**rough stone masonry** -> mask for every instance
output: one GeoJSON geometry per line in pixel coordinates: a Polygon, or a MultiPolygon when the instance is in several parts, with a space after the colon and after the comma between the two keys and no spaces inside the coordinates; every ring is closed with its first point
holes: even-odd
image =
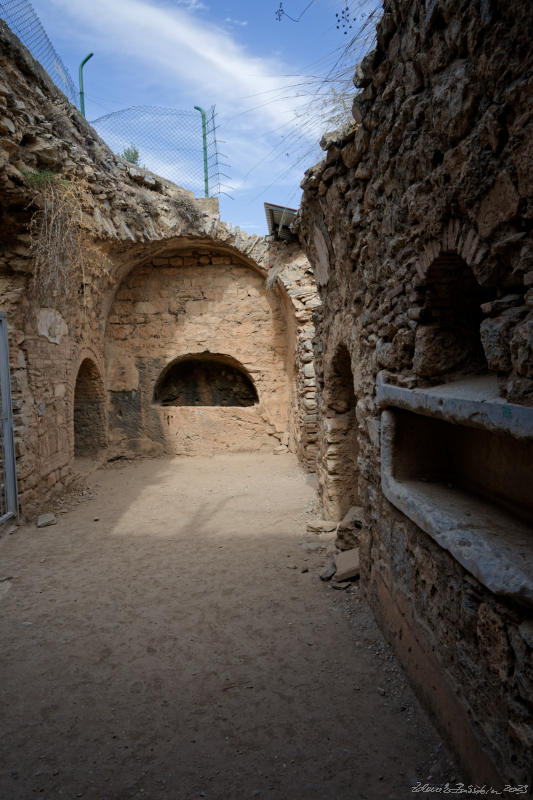
{"type": "Polygon", "coordinates": [[[533,249],[532,237],[533,141],[532,3],[521,0],[460,2],[456,0],[389,0],[377,29],[377,45],[356,68],[353,123],[321,140],[326,158],[305,173],[299,237],[309,256],[320,291],[322,310],[316,315],[315,364],[318,379],[319,431],[318,471],[323,504],[333,518],[340,519],[348,506],[358,506],[365,523],[359,534],[363,578],[376,613],[418,689],[477,783],[533,784],[533,560],[531,468],[533,463],[533,249]]]}
{"type": "Polygon", "coordinates": [[[270,243],[219,222],[217,201],[196,199],[192,194],[115,156],[10,32],[0,22],[0,130],[1,232],[0,274],[1,308],[8,313],[18,475],[22,513],[31,515],[49,493],[62,491],[77,474],[76,457],[97,458],[264,448],[296,451],[307,469],[315,469],[317,425],[312,340],[315,333],[312,315],[320,303],[309,265],[298,244],[270,243]],[[258,401],[249,407],[163,407],[155,397],[155,387],[164,372],[181,359],[193,357],[230,362],[252,381],[258,401]],[[36,261],[29,230],[35,213],[46,214],[45,186],[69,191],[83,220],[79,263],[69,264],[65,292],[41,273],[34,281],[36,261]]]}
{"type": "Polygon", "coordinates": [[[531,479],[533,415],[532,60],[533,6],[525,0],[387,0],[373,50],[357,68],[353,123],[323,140],[325,159],[306,173],[300,223],[302,247],[251,238],[219,221],[215,202],[203,200],[114,156],[7,29],[0,24],[0,307],[8,313],[18,472],[22,513],[31,514],[50,492],[63,490],[76,474],[78,456],[100,458],[247,447],[295,450],[308,469],[317,468],[324,511],[333,520],[357,518],[363,582],[377,615],[418,690],[477,783],[532,785],[533,608],[533,560],[531,479]],[[80,207],[88,257],[84,267],[68,263],[68,294],[37,292],[30,226],[34,212],[43,212],[42,179],[72,189],[80,207]],[[259,402],[235,407],[166,405],[158,392],[166,377],[189,359],[204,365],[228,366],[252,382],[259,402]]]}

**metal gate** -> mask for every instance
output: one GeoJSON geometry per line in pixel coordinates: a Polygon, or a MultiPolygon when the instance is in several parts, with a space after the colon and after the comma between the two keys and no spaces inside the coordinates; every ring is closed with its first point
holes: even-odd
{"type": "Polygon", "coordinates": [[[1,413],[0,442],[0,524],[9,519],[18,517],[18,500],[13,425],[13,419],[10,382],[7,317],[6,312],[0,312],[0,391],[1,413]]]}

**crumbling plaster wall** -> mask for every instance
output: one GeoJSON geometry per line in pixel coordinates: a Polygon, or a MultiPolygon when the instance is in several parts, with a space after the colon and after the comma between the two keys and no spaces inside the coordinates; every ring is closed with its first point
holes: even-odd
{"type": "MultiPolygon", "coordinates": [[[[285,327],[291,333],[286,342],[289,408],[285,410],[290,441],[306,467],[313,468],[316,452],[316,419],[309,420],[309,396],[314,401],[314,388],[303,375],[304,363],[308,363],[315,331],[312,317],[317,301],[314,279],[306,259],[298,245],[287,245],[248,235],[219,221],[217,200],[203,200],[153,174],[128,164],[112,153],[4,24],[0,21],[0,308],[8,313],[16,449],[21,508],[26,515],[41,506],[48,492],[64,489],[74,475],[74,399],[76,379],[81,364],[88,358],[103,380],[106,374],[104,351],[107,320],[118,288],[132,271],[187,246],[192,251],[209,249],[226,254],[226,260],[247,264],[264,283],[268,276],[274,304],[284,309],[285,327]],[[27,172],[52,171],[81,189],[84,229],[100,248],[101,256],[84,271],[73,268],[70,296],[39,297],[33,289],[34,262],[30,251],[29,220],[39,206],[27,172]]],[[[108,422],[101,437],[109,441],[108,422]]],[[[106,421],[110,405],[107,399],[104,410],[106,421]]]]}
{"type": "MultiPolygon", "coordinates": [[[[526,1],[390,0],[377,30],[377,48],[358,66],[353,83],[360,89],[353,106],[354,123],[322,140],[326,159],[306,172],[299,233],[314,269],[322,301],[315,346],[319,409],[319,479],[325,508],[336,517],[335,475],[344,468],[330,434],[337,415],[326,400],[333,356],[343,344],[350,352],[356,402],[358,449],[358,495],[367,523],[360,536],[362,572],[371,602],[419,690],[459,752],[468,771],[479,782],[507,781],[532,786],[533,608],[524,594],[510,596],[514,577],[530,598],[533,581],[530,534],[524,534],[524,572],[519,577],[498,558],[479,555],[492,534],[490,518],[485,534],[465,512],[457,529],[429,535],[413,519],[430,529],[453,507],[421,509],[405,489],[402,510],[386,498],[384,453],[394,447],[392,433],[382,431],[382,411],[397,402],[416,406],[417,413],[457,421],[462,415],[467,425],[497,430],[511,444],[533,437],[533,247],[532,242],[533,126],[531,38],[533,6],[526,1]],[[457,332],[463,323],[472,331],[472,318],[479,346],[475,357],[457,332]],[[434,395],[412,395],[433,388],[434,395]]],[[[498,541],[513,549],[502,525],[498,541]]]]}

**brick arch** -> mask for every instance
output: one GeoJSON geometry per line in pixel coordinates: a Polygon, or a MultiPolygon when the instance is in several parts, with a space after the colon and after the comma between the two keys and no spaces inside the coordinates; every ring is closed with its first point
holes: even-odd
{"type": "Polygon", "coordinates": [[[435,260],[448,253],[452,253],[461,258],[470,268],[478,283],[482,285],[490,283],[492,276],[484,268],[484,263],[489,254],[488,249],[481,241],[475,230],[467,224],[462,223],[455,219],[449,222],[439,238],[435,238],[425,245],[417,265],[417,271],[421,279],[425,279],[428,271],[435,260]]]}

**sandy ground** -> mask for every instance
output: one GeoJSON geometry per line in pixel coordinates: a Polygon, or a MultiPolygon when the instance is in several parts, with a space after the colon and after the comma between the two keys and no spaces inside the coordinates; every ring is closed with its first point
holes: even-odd
{"type": "Polygon", "coordinates": [[[253,800],[397,800],[412,797],[411,784],[430,777],[433,784],[458,777],[442,744],[408,688],[401,671],[376,628],[357,583],[342,593],[317,579],[325,557],[305,527],[316,503],[312,480],[301,472],[292,456],[237,455],[208,458],[182,458],[110,465],[90,476],[91,494],[57,517],[59,524],[39,530],[32,524],[0,539],[1,743],[0,800],[79,798],[90,800],[196,800],[253,800]]]}

